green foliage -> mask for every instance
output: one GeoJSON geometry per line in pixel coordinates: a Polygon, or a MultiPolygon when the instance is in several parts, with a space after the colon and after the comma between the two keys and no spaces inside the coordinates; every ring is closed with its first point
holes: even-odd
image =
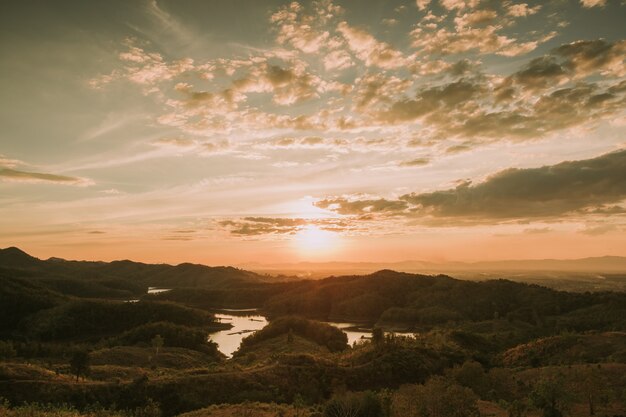
{"type": "Polygon", "coordinates": [[[340,330],[332,326],[325,323],[310,320],[300,317],[289,316],[285,317],[281,317],[271,321],[269,324],[259,331],[243,339],[241,346],[242,351],[262,341],[277,337],[291,332],[305,338],[327,347],[331,352],[341,351],[347,349],[347,336],[340,330]]]}
{"type": "Polygon", "coordinates": [[[149,295],[144,297],[146,300],[165,301],[169,301],[183,304],[191,307],[210,310],[210,309],[229,308],[255,308],[260,306],[268,299],[272,296],[285,290],[289,285],[278,282],[277,284],[249,284],[244,287],[230,288],[174,288],[169,291],[149,295]]]}
{"type": "Polygon", "coordinates": [[[161,338],[161,346],[174,347],[181,347],[200,351],[217,355],[217,347],[214,343],[207,340],[207,334],[206,330],[164,322],[157,322],[153,323],[149,323],[135,327],[110,340],[110,344],[119,345],[144,345],[156,348],[155,343],[161,338]]]}
{"type": "Polygon", "coordinates": [[[626,325],[620,318],[626,314],[626,294],[580,294],[560,292],[548,288],[503,280],[476,282],[457,280],[443,276],[428,276],[387,271],[381,271],[367,276],[352,276],[326,279],[313,282],[301,282],[274,288],[277,292],[266,301],[264,308],[271,317],[292,314],[325,319],[333,317],[349,320],[399,324],[410,326],[430,326],[467,321],[474,322],[496,320],[500,317],[506,317],[510,323],[521,323],[540,328],[551,326],[579,329],[603,328],[624,329],[626,325]],[[558,321],[549,319],[554,316],[564,317],[558,321]]]}
{"type": "Polygon", "coordinates": [[[100,337],[125,331],[144,324],[165,321],[180,325],[203,326],[214,324],[214,316],[206,312],[185,307],[171,303],[145,302],[130,303],[101,301],[81,301],[69,302],[31,317],[28,323],[30,327],[30,333],[44,340],[78,338],[100,337]]]}
{"type": "Polygon", "coordinates": [[[570,403],[573,402],[573,398],[572,393],[566,383],[563,375],[545,375],[535,384],[530,395],[530,399],[533,405],[541,410],[543,417],[562,417],[569,407],[570,403]]]}
{"type": "Polygon", "coordinates": [[[0,274],[0,335],[5,334],[9,334],[17,330],[24,319],[29,316],[40,311],[53,307],[59,304],[64,300],[63,296],[48,289],[36,282],[30,282],[26,280],[3,277],[0,274]]]}

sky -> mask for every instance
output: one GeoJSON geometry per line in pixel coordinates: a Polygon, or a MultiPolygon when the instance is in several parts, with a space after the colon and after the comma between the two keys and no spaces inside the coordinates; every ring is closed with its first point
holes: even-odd
{"type": "Polygon", "coordinates": [[[622,0],[556,0],[536,2],[475,0],[281,1],[240,0],[32,1],[2,1],[0,8],[0,247],[17,246],[38,257],[98,260],[129,259],[147,262],[194,262],[212,265],[311,261],[469,261],[626,255],[626,2],[622,0]]]}

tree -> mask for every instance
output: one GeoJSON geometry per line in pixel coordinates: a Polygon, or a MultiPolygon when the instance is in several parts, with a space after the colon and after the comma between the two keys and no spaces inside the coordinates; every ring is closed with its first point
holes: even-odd
{"type": "Polygon", "coordinates": [[[477,407],[477,397],[470,389],[461,386],[445,378],[437,376],[430,379],[423,385],[412,385],[401,387],[394,399],[393,408],[393,417],[474,417],[479,416],[479,411],[477,407]]]}
{"type": "Polygon", "coordinates": [[[596,410],[599,404],[605,405],[609,402],[610,392],[610,385],[606,377],[601,373],[601,365],[599,364],[595,366],[588,365],[584,368],[577,371],[573,383],[575,392],[587,401],[589,415],[593,417],[596,413],[596,410]]]}
{"type": "Polygon", "coordinates": [[[12,342],[10,341],[0,341],[0,359],[9,359],[15,357],[17,354],[12,342]]]}
{"type": "Polygon", "coordinates": [[[475,361],[469,361],[463,362],[463,365],[459,367],[455,367],[450,373],[456,382],[461,385],[471,389],[482,398],[486,398],[490,388],[489,380],[482,365],[475,361]]]}
{"type": "Polygon", "coordinates": [[[135,408],[132,414],[135,417],[161,417],[162,413],[158,403],[150,398],[148,398],[145,405],[135,408]]]}
{"type": "Polygon", "coordinates": [[[350,392],[343,395],[335,397],[328,402],[324,409],[324,417],[381,417],[384,415],[382,406],[380,401],[375,394],[370,392],[360,393],[354,393],[350,392]]]}
{"type": "Polygon", "coordinates": [[[569,389],[566,385],[562,374],[555,376],[542,377],[535,386],[530,395],[531,403],[536,407],[542,410],[543,417],[562,417],[564,412],[568,407],[572,399],[569,389]]]}
{"type": "Polygon", "coordinates": [[[164,341],[163,337],[161,337],[159,333],[152,338],[151,343],[152,345],[155,349],[155,357],[158,356],[160,348],[164,346],[164,341]]]}
{"type": "Polygon", "coordinates": [[[516,399],[507,404],[506,408],[509,417],[525,417],[529,408],[527,403],[524,401],[516,399]]]}
{"type": "Polygon", "coordinates": [[[89,352],[85,350],[80,350],[74,353],[70,361],[70,367],[71,371],[76,377],[77,382],[81,374],[84,378],[89,372],[90,361],[89,352]]]}
{"type": "Polygon", "coordinates": [[[383,345],[385,340],[384,333],[383,329],[379,327],[375,327],[372,332],[372,343],[376,346],[381,346],[383,345]]]}

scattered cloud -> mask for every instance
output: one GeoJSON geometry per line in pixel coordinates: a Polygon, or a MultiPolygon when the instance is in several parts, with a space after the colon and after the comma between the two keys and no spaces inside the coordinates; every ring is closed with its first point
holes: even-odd
{"type": "Polygon", "coordinates": [[[421,11],[425,10],[431,2],[431,0],[416,0],[416,7],[421,11]]]}
{"type": "Polygon", "coordinates": [[[599,225],[588,225],[585,229],[579,230],[579,233],[591,236],[598,236],[606,234],[613,231],[618,230],[618,226],[614,224],[603,224],[599,225]]]}
{"type": "Polygon", "coordinates": [[[367,66],[374,66],[386,69],[392,69],[407,65],[407,61],[403,54],[387,43],[378,41],[369,33],[362,29],[350,26],[347,22],[344,21],[339,23],[337,29],[343,36],[352,52],[367,66]]]}
{"type": "Polygon", "coordinates": [[[333,211],[339,214],[346,215],[359,215],[379,213],[390,214],[397,214],[406,210],[409,206],[407,202],[402,200],[388,200],[383,198],[375,199],[365,199],[351,200],[345,197],[338,197],[336,198],[325,198],[314,203],[316,207],[333,211]]]}
{"type": "Polygon", "coordinates": [[[543,227],[541,228],[528,228],[523,230],[523,233],[533,235],[550,233],[553,232],[553,229],[549,227],[543,227]]]}
{"type": "Polygon", "coordinates": [[[518,4],[509,4],[507,7],[507,14],[514,17],[524,17],[535,14],[541,9],[541,5],[536,5],[538,6],[531,7],[526,3],[520,3],[518,4]]]}
{"type": "Polygon", "coordinates": [[[46,183],[81,186],[93,185],[92,181],[83,178],[68,176],[45,173],[23,171],[10,168],[6,168],[0,167],[0,179],[4,181],[17,182],[46,183]]]}
{"type": "Polygon", "coordinates": [[[353,229],[349,220],[332,218],[315,219],[297,218],[253,217],[244,217],[244,218],[232,220],[223,220],[218,222],[219,226],[227,231],[232,235],[240,237],[248,237],[274,235],[292,235],[310,226],[315,226],[321,230],[336,232],[344,232],[353,229]]]}
{"type": "Polygon", "coordinates": [[[423,158],[418,158],[406,161],[401,162],[398,166],[405,167],[418,167],[427,165],[431,162],[429,158],[425,158],[421,157],[423,158]]]}

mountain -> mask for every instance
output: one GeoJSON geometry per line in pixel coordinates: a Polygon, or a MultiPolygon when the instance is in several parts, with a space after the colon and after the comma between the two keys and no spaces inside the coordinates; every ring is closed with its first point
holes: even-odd
{"type": "Polygon", "coordinates": [[[542,259],[489,261],[473,262],[439,262],[417,261],[413,260],[397,262],[309,262],[270,264],[253,263],[243,264],[242,267],[250,270],[267,273],[295,274],[305,277],[315,278],[341,274],[368,274],[383,269],[407,272],[432,273],[445,273],[477,271],[483,272],[502,271],[544,271],[590,273],[626,273],[626,257],[614,256],[602,256],[568,260],[558,259],[542,259]]]}
{"type": "Polygon", "coordinates": [[[0,266],[7,268],[35,268],[40,266],[41,262],[39,259],[32,256],[23,251],[16,247],[8,247],[10,248],[0,249],[0,266]]]}
{"type": "Polygon", "coordinates": [[[520,282],[533,283],[561,290],[580,292],[591,291],[626,291],[626,257],[612,256],[603,256],[569,260],[550,259],[528,260],[514,260],[471,262],[443,262],[409,261],[387,263],[381,262],[309,262],[274,264],[252,263],[241,265],[246,269],[261,273],[290,275],[310,279],[320,279],[333,275],[366,275],[382,269],[386,269],[410,273],[451,275],[457,278],[473,280],[506,279],[520,282]]]}
{"type": "Polygon", "coordinates": [[[602,293],[577,293],[558,291],[549,288],[506,280],[472,281],[455,279],[444,275],[423,275],[381,270],[369,275],[342,276],[294,283],[277,292],[265,301],[263,309],[269,317],[279,317],[285,315],[295,315],[338,322],[378,324],[383,327],[401,329],[410,329],[465,322],[478,322],[499,319],[540,327],[546,325],[579,331],[596,330],[611,330],[615,326],[622,327],[626,308],[626,292],[602,293]]]}
{"type": "Polygon", "coordinates": [[[107,262],[79,261],[70,261],[58,258],[43,260],[34,257],[15,247],[0,249],[0,277],[18,277],[44,280],[52,288],[61,292],[81,296],[91,296],[84,293],[92,290],[96,295],[102,292],[102,287],[122,290],[118,298],[125,298],[127,292],[137,292],[135,288],[129,288],[128,285],[141,286],[139,293],[145,293],[146,287],[159,287],[164,288],[187,287],[218,288],[235,287],[240,285],[272,281],[271,277],[232,267],[224,266],[213,267],[188,263],[176,265],[162,264],[148,264],[126,260],[107,262]],[[84,288],[84,282],[90,283],[91,288],[84,288]],[[72,291],[79,291],[81,294],[73,294],[72,291]]]}

